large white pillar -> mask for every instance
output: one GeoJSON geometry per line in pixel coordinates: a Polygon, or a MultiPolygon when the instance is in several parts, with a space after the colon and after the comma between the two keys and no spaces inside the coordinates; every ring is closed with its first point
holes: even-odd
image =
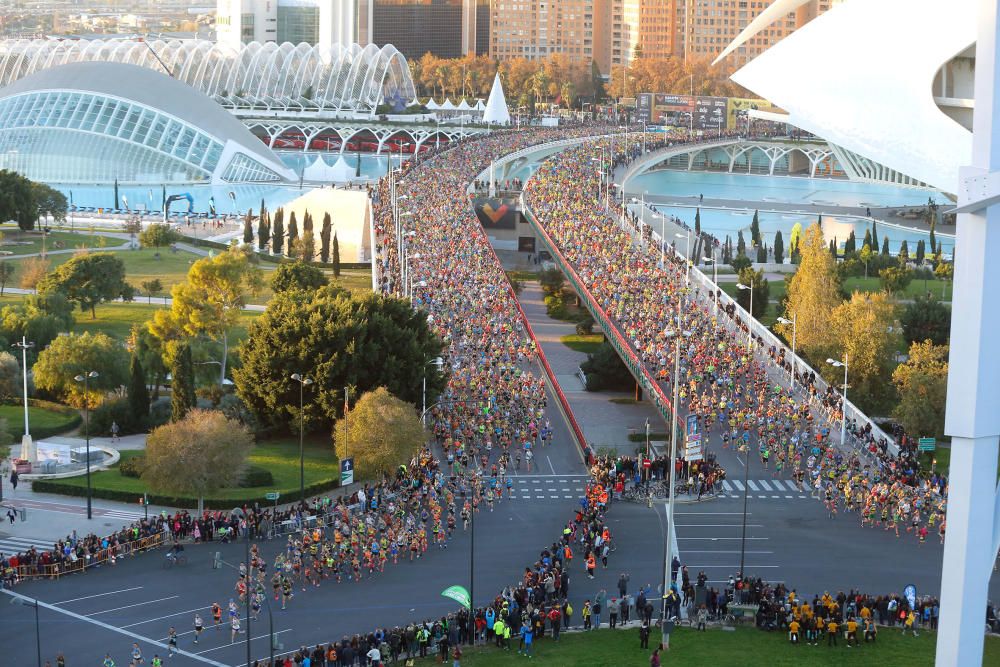
{"type": "Polygon", "coordinates": [[[973,167],[963,170],[958,192],[960,212],[957,221],[956,256],[945,433],[952,436],[947,523],[941,591],[941,608],[935,664],[950,667],[982,665],[987,589],[997,548],[996,536],[1000,533],[997,494],[997,462],[1000,433],[1000,349],[994,338],[1000,325],[1000,203],[990,200],[1000,194],[1000,181],[989,179],[989,174],[1000,172],[1000,88],[997,32],[1000,28],[997,0],[979,0],[973,145],[973,167]],[[976,201],[993,205],[976,206],[976,201]]]}

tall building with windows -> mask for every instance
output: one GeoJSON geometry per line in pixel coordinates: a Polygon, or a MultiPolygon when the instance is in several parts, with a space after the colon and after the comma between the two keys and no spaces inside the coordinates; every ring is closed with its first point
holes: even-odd
{"type": "Polygon", "coordinates": [[[251,42],[306,43],[313,45],[325,45],[358,43],[363,46],[371,42],[371,22],[372,0],[217,0],[216,26],[217,40],[235,47],[251,42]]]}
{"type": "Polygon", "coordinates": [[[469,54],[487,54],[489,45],[489,14],[490,0],[369,0],[373,5],[371,39],[377,45],[392,44],[408,59],[418,59],[428,52],[443,58],[454,58],[469,54]]]}
{"type": "Polygon", "coordinates": [[[610,55],[610,44],[608,40],[612,0],[493,0],[490,10],[490,55],[498,59],[523,58],[536,59],[559,53],[565,54],[571,60],[589,62],[596,59],[603,72],[610,55]]]}

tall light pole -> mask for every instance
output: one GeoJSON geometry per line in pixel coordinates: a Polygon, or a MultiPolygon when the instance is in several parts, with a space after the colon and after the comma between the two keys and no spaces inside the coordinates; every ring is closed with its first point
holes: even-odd
{"type": "Polygon", "coordinates": [[[716,314],[718,309],[718,291],[717,269],[718,263],[714,255],[715,253],[713,246],[713,257],[703,257],[703,261],[711,262],[713,266],[713,280],[714,286],[713,293],[714,307],[716,314]]]}
{"type": "Polygon", "coordinates": [[[427,383],[427,366],[435,365],[439,373],[443,364],[443,360],[441,357],[437,357],[426,363],[424,368],[422,388],[422,424],[426,424],[425,418],[427,407],[426,399],[427,383]]]}
{"type": "Polygon", "coordinates": [[[741,290],[750,290],[750,305],[748,313],[748,351],[752,350],[752,323],[754,319],[752,311],[753,309],[753,287],[754,281],[750,280],[750,287],[741,283],[737,283],[737,288],[741,290]]]}
{"type": "Polygon", "coordinates": [[[829,364],[835,367],[844,367],[843,397],[841,428],[841,444],[845,445],[846,427],[846,408],[847,400],[848,378],[848,356],[845,349],[844,361],[840,361],[829,358],[825,361],[829,364]]]}
{"type": "MultiPolygon", "coordinates": [[[[12,347],[20,348],[22,352],[22,372],[24,423],[24,434],[22,440],[22,458],[27,458],[34,463],[38,456],[28,456],[28,454],[34,451],[29,428],[29,417],[28,402],[27,381],[28,369],[26,357],[27,351],[35,346],[35,343],[27,341],[25,336],[22,336],[22,341],[18,343],[14,343],[12,347]]],[[[0,499],[2,499],[2,491],[0,491],[0,499]]]]}
{"type": "Polygon", "coordinates": [[[39,615],[39,607],[37,598],[30,598],[18,595],[10,599],[10,604],[15,604],[34,607],[36,641],[37,663],[38,667],[42,667],[43,664],[41,654],[40,632],[39,615]]]}
{"type": "Polygon", "coordinates": [[[792,325],[793,329],[792,344],[791,350],[792,356],[790,376],[790,380],[791,390],[794,391],[795,385],[795,369],[797,365],[797,359],[795,353],[797,322],[797,314],[793,314],[793,317],[791,321],[783,317],[778,317],[777,321],[782,324],[788,325],[792,325]]]}
{"type": "Polygon", "coordinates": [[[687,234],[675,233],[675,237],[680,238],[687,238],[685,259],[686,271],[685,286],[689,286],[690,282],[691,246],[691,230],[688,228],[687,234]]]}
{"type": "Polygon", "coordinates": [[[87,516],[88,520],[92,519],[92,496],[91,473],[90,439],[89,406],[89,379],[100,377],[97,371],[92,370],[81,375],[74,376],[75,381],[84,383],[84,396],[85,418],[86,429],[85,433],[86,449],[86,471],[87,493],[87,516]]]}
{"type": "Polygon", "coordinates": [[[301,502],[305,502],[304,467],[304,405],[303,401],[304,393],[304,387],[310,385],[313,381],[299,373],[293,373],[290,377],[300,384],[300,410],[299,415],[300,429],[300,498],[301,502]]]}
{"type": "MultiPolygon", "coordinates": [[[[691,332],[683,330],[675,331],[669,330],[664,333],[669,337],[674,338],[674,372],[672,394],[672,407],[670,459],[668,467],[669,481],[667,516],[667,529],[664,567],[666,586],[663,591],[661,632],[665,627],[667,602],[667,594],[673,587],[672,565],[672,538],[674,527],[674,513],[676,477],[675,468],[677,449],[677,433],[679,429],[679,418],[677,408],[679,397],[679,371],[680,347],[683,337],[690,336],[691,332]]],[[[680,305],[678,301],[678,321],[680,313],[680,305]]]]}

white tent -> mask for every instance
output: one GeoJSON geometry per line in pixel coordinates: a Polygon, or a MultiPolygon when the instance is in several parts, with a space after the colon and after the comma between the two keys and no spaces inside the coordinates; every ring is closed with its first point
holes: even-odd
{"type": "Polygon", "coordinates": [[[455,105],[451,102],[450,98],[446,98],[445,102],[440,106],[440,110],[454,110],[456,109],[455,105]]]}
{"type": "Polygon", "coordinates": [[[483,116],[483,121],[487,123],[501,124],[505,125],[510,123],[510,116],[504,94],[498,71],[497,73],[486,105],[486,109],[483,116]]]}
{"type": "Polygon", "coordinates": [[[458,110],[463,111],[471,110],[473,108],[469,106],[469,105],[465,99],[462,99],[457,107],[458,110]]]}
{"type": "Polygon", "coordinates": [[[483,112],[487,109],[486,108],[482,99],[477,99],[476,105],[472,108],[477,111],[483,112]]]}
{"type": "Polygon", "coordinates": [[[317,155],[313,163],[306,167],[303,173],[303,180],[313,182],[338,183],[343,183],[348,182],[355,177],[355,169],[349,166],[341,156],[333,166],[328,165],[322,156],[317,155]]]}
{"type": "Polygon", "coordinates": [[[426,108],[430,110],[437,110],[442,107],[436,103],[434,99],[431,97],[425,105],[426,108]]]}

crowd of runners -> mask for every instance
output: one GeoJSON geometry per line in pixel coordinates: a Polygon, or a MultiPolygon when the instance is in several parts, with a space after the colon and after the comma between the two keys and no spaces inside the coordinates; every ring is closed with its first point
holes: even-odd
{"type": "MultiPolygon", "coordinates": [[[[793,393],[786,384],[778,351],[764,348],[760,339],[750,348],[745,324],[736,316],[734,304],[718,307],[714,294],[699,288],[688,276],[689,267],[683,256],[670,251],[661,264],[661,251],[648,233],[636,235],[601,199],[600,177],[592,165],[613,149],[608,139],[599,139],[565,151],[542,164],[525,188],[525,198],[534,216],[554,241],[601,309],[605,311],[667,397],[673,394],[674,344],[680,345],[679,413],[695,416],[704,444],[754,454],[767,473],[795,480],[801,490],[809,489],[827,504],[831,518],[841,508],[859,512],[863,524],[911,532],[922,542],[935,529],[943,539],[946,483],[916,474],[911,449],[904,447],[902,457],[894,457],[868,430],[851,425],[863,447],[838,447],[841,404],[836,391],[820,392],[811,374],[799,379],[806,386],[793,393]]],[[[623,163],[641,151],[641,139],[633,137],[627,147],[620,140],[614,145],[615,162],[623,163]]]]}

